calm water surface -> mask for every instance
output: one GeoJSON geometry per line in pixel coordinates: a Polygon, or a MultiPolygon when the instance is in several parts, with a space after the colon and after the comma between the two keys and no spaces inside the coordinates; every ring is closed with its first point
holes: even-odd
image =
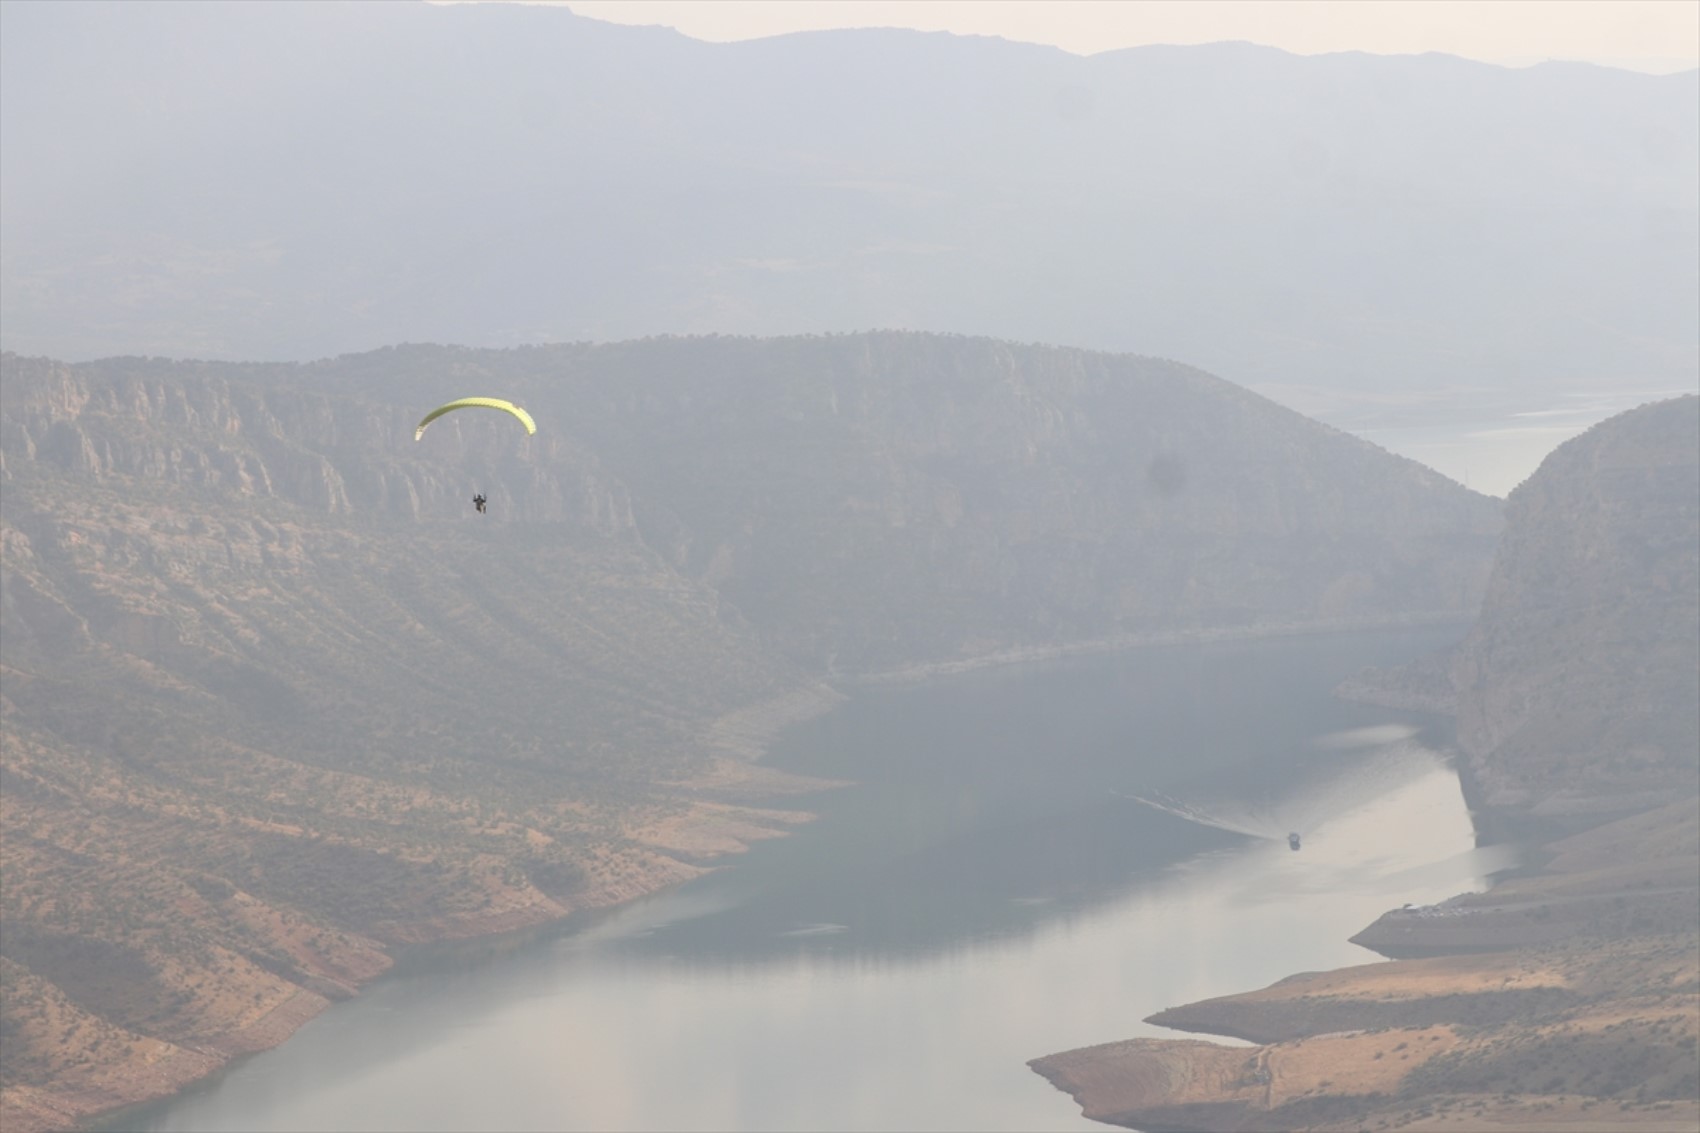
{"type": "Polygon", "coordinates": [[[1327,690],[1361,665],[1400,661],[1449,642],[1458,631],[1428,631],[1154,649],[1036,668],[972,674],[919,688],[872,690],[786,737],[773,762],[798,771],[856,779],[858,785],[803,800],[822,817],[792,837],[759,845],[729,868],[591,923],[514,946],[440,952],[320,1015],[288,1042],[167,1103],[123,1116],[122,1127],[150,1130],[1102,1129],[1023,1064],[1039,1054],[1160,1031],[1139,1021],[1161,1007],[1264,985],[1291,973],[1378,960],[1345,939],[1393,904],[1432,901],[1485,884],[1486,861],[1437,736],[1422,718],[1336,702],[1327,690]],[[1288,850],[1287,831],[1302,832],[1303,849],[1288,850]]]}

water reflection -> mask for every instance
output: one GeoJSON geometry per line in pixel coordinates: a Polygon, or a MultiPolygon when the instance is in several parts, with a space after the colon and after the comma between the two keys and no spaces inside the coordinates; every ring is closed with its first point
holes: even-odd
{"type": "Polygon", "coordinates": [[[1480,886],[1492,863],[1480,858],[1455,776],[1414,720],[1331,702],[1325,690],[1359,663],[1382,663],[1421,644],[1405,637],[1177,651],[863,699],[794,738],[789,766],[861,778],[861,785],[818,798],[822,819],[792,839],[759,845],[734,868],[485,965],[439,966],[387,981],[316,1020],[287,1045],[130,1124],[143,1129],[1099,1129],[1023,1063],[1043,1053],[1158,1031],[1139,1020],[1165,1006],[1266,984],[1296,971],[1376,960],[1344,940],[1387,908],[1480,886]],[[1228,703],[1189,696],[1188,680],[1238,676],[1228,703]],[[1179,801],[1192,815],[1156,809],[1116,794],[1143,789],[1179,801]],[[1304,849],[1288,850],[1285,823],[1303,819],[1304,849]]]}

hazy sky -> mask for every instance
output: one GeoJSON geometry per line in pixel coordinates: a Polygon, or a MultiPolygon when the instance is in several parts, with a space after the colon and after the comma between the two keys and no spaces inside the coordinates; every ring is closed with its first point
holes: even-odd
{"type": "Polygon", "coordinates": [[[811,29],[880,26],[987,35],[1058,46],[1081,55],[1152,43],[1184,44],[1244,40],[1305,54],[1355,50],[1384,54],[1441,52],[1518,66],[1550,59],[1585,60],[1645,71],[1668,72],[1700,67],[1700,0],[568,0],[567,6],[577,14],[614,22],[670,25],[693,38],[714,41],[746,39],[811,29]]]}

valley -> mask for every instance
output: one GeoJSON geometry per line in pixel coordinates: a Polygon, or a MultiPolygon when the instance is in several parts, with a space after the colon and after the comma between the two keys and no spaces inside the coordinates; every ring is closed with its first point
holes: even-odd
{"type": "Polygon", "coordinates": [[[73,366],[7,355],[3,372],[5,847],[8,1127],[31,1128],[167,1090],[286,1031],[387,968],[395,947],[538,925],[674,885],[807,817],[783,801],[804,786],[752,763],[778,727],[838,702],[836,683],[1113,645],[1458,619],[1480,598],[1498,522],[1498,503],[1196,370],[1153,360],[941,336],[874,334],[761,341],[717,338],[507,351],[406,347],[295,367],[119,359],[73,366]],[[416,444],[417,406],[495,387],[531,409],[537,438],[487,418],[444,419],[416,444]]]}

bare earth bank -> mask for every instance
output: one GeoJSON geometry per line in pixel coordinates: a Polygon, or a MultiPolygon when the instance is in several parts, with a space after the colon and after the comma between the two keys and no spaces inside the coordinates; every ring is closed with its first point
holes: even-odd
{"type": "Polygon", "coordinates": [[[159,1005],[169,1039],[131,1033],[70,1001],[22,965],[0,957],[9,1005],[5,1036],[9,1064],[49,1085],[13,1080],[0,1091],[0,1128],[7,1133],[35,1133],[75,1127],[113,1111],[164,1097],[220,1069],[232,1059],[275,1047],[334,1001],[347,998],[391,968],[396,947],[495,936],[557,921],[575,911],[604,908],[658,892],[709,872],[714,858],[741,853],[754,841],[782,836],[814,816],[791,807],[765,804],[837,784],[787,773],[752,762],[782,729],[834,707],[843,697],[822,685],[731,713],[708,726],[703,744],[716,755],[699,777],[671,785],[684,802],[662,813],[633,813],[624,832],[627,848],[585,862],[585,883],[569,902],[533,890],[492,885],[484,908],[441,918],[392,923],[370,936],[324,930],[240,892],[219,897],[222,913],[252,922],[314,978],[307,988],[228,957],[217,981],[200,980],[186,967],[159,1005]]]}
{"type": "Polygon", "coordinates": [[[1152,1133],[1176,1131],[1415,1129],[1582,1129],[1691,1130],[1700,1126],[1700,937],[1696,929],[1700,812],[1690,798],[1553,843],[1543,871],[1440,906],[1389,913],[1354,940],[1418,957],[1291,977],[1262,990],[1171,1008],[1146,1021],[1180,1030],[1231,1036],[1262,1044],[1251,1049],[1195,1041],[1132,1040],[1041,1057],[1029,1065],[1077,1101],[1087,1117],[1152,1133]]]}

